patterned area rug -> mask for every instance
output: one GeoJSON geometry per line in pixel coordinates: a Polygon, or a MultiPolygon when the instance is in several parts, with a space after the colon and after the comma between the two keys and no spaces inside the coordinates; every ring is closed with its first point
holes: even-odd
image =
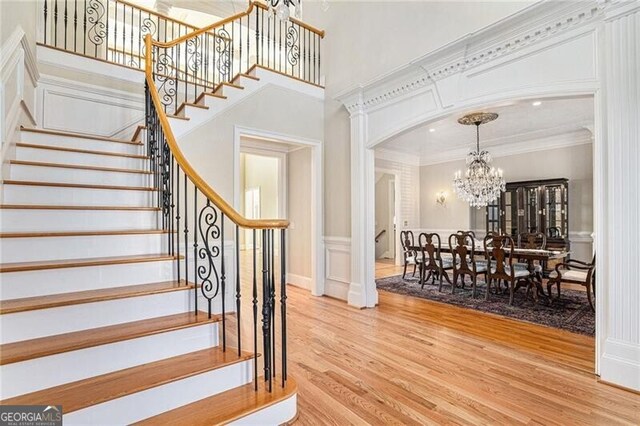
{"type": "Polygon", "coordinates": [[[493,289],[488,301],[484,301],[486,284],[479,277],[477,285],[477,293],[476,298],[472,298],[471,285],[467,283],[464,289],[458,286],[455,294],[451,295],[451,286],[444,282],[442,292],[438,292],[438,280],[434,286],[429,281],[421,290],[418,278],[413,278],[408,274],[404,281],[401,275],[384,278],[376,280],[377,289],[421,298],[505,316],[515,319],[587,335],[595,335],[595,315],[589,305],[585,292],[573,290],[562,289],[560,300],[554,299],[551,305],[546,297],[540,297],[537,306],[531,297],[526,298],[526,288],[522,287],[515,293],[513,307],[508,304],[509,296],[508,291],[498,294],[493,293],[493,289]]]}

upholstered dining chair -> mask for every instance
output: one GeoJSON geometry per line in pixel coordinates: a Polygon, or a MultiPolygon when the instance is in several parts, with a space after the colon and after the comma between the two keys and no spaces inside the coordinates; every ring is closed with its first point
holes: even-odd
{"type": "Polygon", "coordinates": [[[402,279],[405,278],[408,265],[413,265],[413,270],[412,277],[415,276],[417,266],[421,263],[422,259],[422,255],[411,248],[415,246],[415,241],[413,232],[410,230],[402,230],[400,234],[401,243],[403,251],[403,261],[404,265],[402,279]]]}
{"type": "MultiPolygon", "coordinates": [[[[517,242],[518,248],[538,250],[542,250],[546,249],[547,243],[547,235],[541,232],[526,232],[518,234],[517,242]]],[[[533,271],[530,271],[537,280],[542,283],[543,264],[537,263],[533,265],[533,271]]],[[[524,269],[529,270],[529,264],[521,259],[519,259],[515,266],[518,269],[524,269]]]]}
{"type": "Polygon", "coordinates": [[[453,256],[452,261],[453,276],[452,293],[454,294],[459,276],[461,279],[461,285],[464,289],[465,281],[465,275],[468,275],[472,280],[472,296],[476,298],[476,291],[477,277],[480,273],[485,275],[485,281],[487,281],[487,262],[477,262],[475,258],[476,253],[475,244],[475,234],[471,232],[458,231],[458,233],[450,235],[448,239],[449,248],[453,256]]]}
{"type": "Polygon", "coordinates": [[[569,283],[583,285],[586,289],[588,301],[592,310],[595,311],[595,254],[591,263],[570,259],[556,265],[555,270],[550,273],[547,285],[547,291],[551,300],[552,296],[552,289],[553,285],[557,285],[557,297],[560,298],[561,294],[561,283],[569,283]]]}
{"type": "Polygon", "coordinates": [[[435,277],[438,276],[439,280],[439,291],[442,291],[443,276],[450,285],[451,281],[447,273],[448,270],[452,270],[453,263],[452,258],[443,258],[441,254],[441,237],[436,233],[420,233],[418,240],[423,260],[420,266],[420,278],[421,288],[424,288],[425,282],[431,277],[433,285],[435,282],[435,277]]]}
{"type": "Polygon", "coordinates": [[[485,298],[488,301],[491,285],[495,282],[499,291],[499,281],[504,280],[509,285],[509,304],[512,305],[516,288],[516,284],[525,281],[530,288],[531,284],[529,271],[518,269],[514,267],[514,243],[511,237],[504,235],[493,235],[487,235],[484,239],[484,248],[487,262],[490,266],[487,271],[487,282],[485,298]]]}

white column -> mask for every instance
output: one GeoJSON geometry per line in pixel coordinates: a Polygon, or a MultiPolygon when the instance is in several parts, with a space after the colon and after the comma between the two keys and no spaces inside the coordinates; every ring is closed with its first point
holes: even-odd
{"type": "Polygon", "coordinates": [[[374,193],[375,184],[374,173],[374,151],[366,147],[367,143],[367,115],[360,103],[349,109],[351,120],[351,279],[348,296],[348,303],[353,306],[360,307],[373,307],[379,302],[375,283],[375,254],[374,193]]]}
{"type": "Polygon", "coordinates": [[[606,201],[608,208],[604,234],[599,232],[597,237],[605,240],[597,246],[606,248],[604,253],[596,253],[601,259],[606,258],[606,262],[599,261],[604,267],[604,274],[598,275],[598,281],[603,283],[601,292],[597,294],[599,314],[601,318],[599,333],[600,352],[599,367],[601,380],[640,391],[640,298],[638,246],[640,235],[640,197],[637,190],[640,186],[640,2],[620,2],[607,8],[604,24],[604,35],[601,58],[604,62],[604,113],[606,117],[602,131],[607,159],[606,175],[608,184],[606,201]]]}

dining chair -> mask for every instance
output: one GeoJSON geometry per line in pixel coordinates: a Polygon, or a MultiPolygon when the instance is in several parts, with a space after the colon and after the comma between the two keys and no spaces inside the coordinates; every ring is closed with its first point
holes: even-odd
{"type": "Polygon", "coordinates": [[[582,285],[586,288],[587,296],[591,309],[595,312],[595,259],[595,254],[591,263],[570,259],[556,265],[555,270],[550,273],[547,285],[547,290],[550,300],[552,297],[552,289],[553,285],[557,285],[557,297],[560,298],[561,294],[561,283],[569,283],[582,285]]]}
{"type": "Polygon", "coordinates": [[[423,262],[419,265],[420,269],[420,278],[421,288],[424,288],[425,282],[431,277],[433,285],[437,274],[439,281],[439,291],[442,291],[443,276],[450,285],[451,281],[447,273],[448,270],[452,270],[453,266],[453,262],[452,258],[443,258],[441,254],[441,237],[436,233],[423,233],[419,235],[418,240],[421,251],[423,262]],[[427,271],[429,275],[427,277],[427,271]]]}
{"type": "Polygon", "coordinates": [[[487,270],[487,283],[485,299],[488,300],[491,287],[495,279],[499,290],[499,281],[503,280],[508,283],[509,291],[509,305],[513,304],[516,283],[524,281],[531,287],[530,275],[528,270],[515,269],[514,264],[514,244],[513,240],[510,236],[502,235],[487,235],[484,239],[484,248],[487,262],[490,266],[487,270]]]}
{"type": "Polygon", "coordinates": [[[471,276],[472,281],[472,297],[476,297],[477,276],[480,274],[485,274],[485,281],[487,281],[487,262],[477,262],[475,258],[476,254],[475,243],[475,234],[470,231],[467,232],[459,231],[455,234],[450,234],[448,241],[450,250],[453,256],[452,263],[453,275],[452,294],[454,293],[459,276],[461,279],[461,284],[463,289],[465,284],[465,275],[471,276]]]}
{"type": "MultiPolygon", "coordinates": [[[[547,235],[541,232],[526,232],[518,234],[517,242],[518,248],[537,250],[545,250],[547,245],[547,235]]],[[[531,268],[529,262],[519,258],[515,266],[518,269],[526,269],[542,284],[542,276],[544,268],[542,264],[538,263],[533,263],[531,268]]]]}
{"type": "Polygon", "coordinates": [[[421,254],[418,254],[414,248],[415,246],[415,241],[413,232],[410,230],[402,230],[400,234],[401,243],[403,251],[403,261],[404,265],[402,279],[405,278],[408,265],[413,265],[413,270],[412,277],[416,276],[415,275],[417,265],[421,262],[421,254]]]}

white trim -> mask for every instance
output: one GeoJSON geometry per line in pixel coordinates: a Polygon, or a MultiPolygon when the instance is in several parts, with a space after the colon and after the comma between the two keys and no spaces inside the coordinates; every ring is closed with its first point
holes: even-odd
{"type": "Polygon", "coordinates": [[[419,155],[411,154],[384,148],[377,148],[375,151],[375,158],[378,159],[390,161],[397,163],[409,165],[414,166],[421,166],[419,155]]]}
{"type": "Polygon", "coordinates": [[[323,251],[324,206],[323,197],[323,148],[322,141],[270,131],[235,125],[234,132],[233,162],[234,166],[234,206],[237,210],[239,206],[240,176],[240,166],[241,138],[246,137],[261,139],[276,143],[283,143],[312,148],[312,166],[310,171],[312,184],[311,226],[312,230],[311,241],[311,276],[313,283],[311,287],[311,295],[318,296],[325,294],[325,278],[323,273],[325,269],[323,251]]]}
{"type": "Polygon", "coordinates": [[[312,278],[299,275],[290,273],[287,273],[287,279],[286,277],[287,284],[293,285],[310,291],[312,290],[313,281],[312,278]]]}

